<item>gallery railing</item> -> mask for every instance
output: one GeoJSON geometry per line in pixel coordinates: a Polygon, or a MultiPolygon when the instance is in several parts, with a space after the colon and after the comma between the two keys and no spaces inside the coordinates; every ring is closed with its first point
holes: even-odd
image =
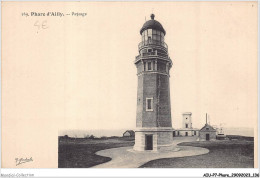
{"type": "Polygon", "coordinates": [[[136,56],[136,60],[134,61],[137,61],[141,59],[144,59],[148,57],[149,58],[155,58],[160,59],[167,60],[171,61],[170,60],[167,54],[158,54],[157,51],[155,51],[153,52],[141,53],[140,55],[136,56]]]}
{"type": "Polygon", "coordinates": [[[167,49],[168,49],[168,47],[166,43],[161,41],[155,40],[148,40],[140,42],[138,46],[139,48],[139,49],[143,47],[143,46],[152,45],[157,45],[162,46],[167,49]]]}

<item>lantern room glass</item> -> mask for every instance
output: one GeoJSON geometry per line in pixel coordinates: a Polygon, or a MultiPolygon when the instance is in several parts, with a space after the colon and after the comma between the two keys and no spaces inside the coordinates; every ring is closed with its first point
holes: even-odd
{"type": "Polygon", "coordinates": [[[144,42],[148,41],[149,36],[151,40],[152,38],[152,41],[164,42],[164,36],[163,32],[160,31],[155,29],[146,29],[148,30],[144,30],[142,33],[142,42],[144,42]]]}

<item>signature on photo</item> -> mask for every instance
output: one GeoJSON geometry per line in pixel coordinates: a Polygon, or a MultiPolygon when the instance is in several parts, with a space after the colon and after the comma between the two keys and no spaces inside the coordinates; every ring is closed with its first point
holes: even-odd
{"type": "Polygon", "coordinates": [[[33,161],[32,157],[28,158],[30,159],[26,158],[25,159],[23,158],[15,158],[16,163],[16,167],[17,166],[24,163],[28,162],[33,161]]]}

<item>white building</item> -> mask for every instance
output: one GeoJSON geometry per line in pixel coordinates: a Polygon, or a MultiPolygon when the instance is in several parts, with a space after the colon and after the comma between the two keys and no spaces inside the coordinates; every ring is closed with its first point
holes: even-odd
{"type": "Polygon", "coordinates": [[[185,112],[181,115],[183,116],[182,120],[183,120],[182,124],[182,128],[178,129],[177,128],[174,132],[173,130],[173,136],[198,136],[199,134],[199,129],[193,128],[192,125],[192,113],[190,112],[185,112]]]}

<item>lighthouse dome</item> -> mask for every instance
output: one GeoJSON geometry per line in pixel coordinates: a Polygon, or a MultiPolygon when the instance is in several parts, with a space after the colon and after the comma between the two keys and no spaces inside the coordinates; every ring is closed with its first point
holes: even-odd
{"type": "Polygon", "coordinates": [[[141,35],[143,31],[147,29],[152,29],[159,30],[164,33],[165,36],[166,32],[163,27],[158,21],[154,20],[155,15],[153,14],[151,14],[151,20],[148,21],[144,23],[144,24],[140,31],[140,33],[141,35]]]}

